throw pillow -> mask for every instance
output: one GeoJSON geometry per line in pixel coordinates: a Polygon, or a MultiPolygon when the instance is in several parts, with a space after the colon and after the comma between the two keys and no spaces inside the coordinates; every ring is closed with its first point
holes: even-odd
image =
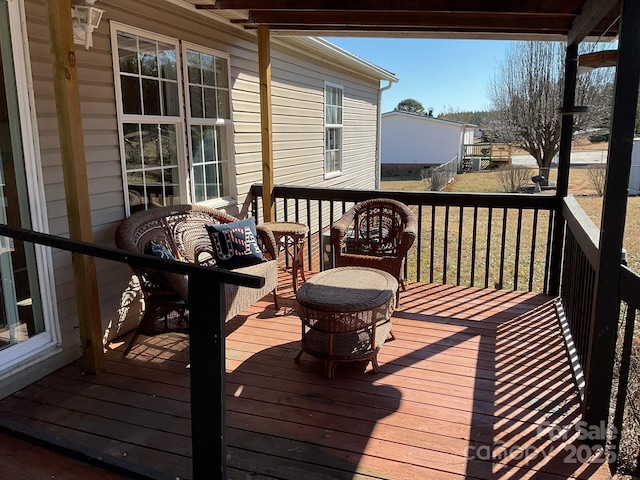
{"type": "MultiPolygon", "coordinates": [[[[176,258],[168,247],[161,243],[154,240],[152,240],[145,247],[144,253],[168,260],[175,260],[176,258]]],[[[153,288],[168,289],[172,288],[162,273],[152,272],[146,272],[143,280],[147,281],[153,288]]]]}
{"type": "Polygon", "coordinates": [[[169,248],[163,244],[153,240],[146,245],[145,249],[145,253],[158,257],[169,260],[175,260],[175,257],[169,248]]]}
{"type": "Polygon", "coordinates": [[[257,242],[257,233],[254,219],[251,217],[245,220],[224,224],[207,224],[205,227],[210,237],[214,253],[219,267],[227,269],[232,269],[252,265],[266,261],[261,251],[257,242]]]}

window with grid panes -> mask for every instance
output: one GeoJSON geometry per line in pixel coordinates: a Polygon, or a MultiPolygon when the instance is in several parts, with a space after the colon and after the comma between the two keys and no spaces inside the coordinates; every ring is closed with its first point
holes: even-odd
{"type": "Polygon", "coordinates": [[[231,120],[228,56],[192,45],[183,45],[180,59],[180,41],[118,27],[114,35],[117,48],[116,68],[119,91],[119,116],[121,125],[123,164],[130,209],[134,211],[156,205],[168,205],[185,202],[210,203],[230,198],[229,151],[231,120]]]}
{"type": "Polygon", "coordinates": [[[324,160],[325,176],[332,176],[340,173],[342,169],[342,152],[343,114],[342,110],[343,98],[343,87],[327,83],[325,85],[325,141],[324,160]]]}

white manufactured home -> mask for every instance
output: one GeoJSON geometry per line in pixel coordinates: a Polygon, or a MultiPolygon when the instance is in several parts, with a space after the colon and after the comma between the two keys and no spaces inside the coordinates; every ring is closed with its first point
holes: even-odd
{"type": "MultiPolygon", "coordinates": [[[[231,22],[230,16],[199,9],[183,0],[100,0],[93,6],[103,11],[101,21],[86,43],[86,34],[66,60],[77,68],[91,223],[89,227],[96,244],[113,247],[115,228],[131,211],[154,204],[199,203],[225,209],[233,215],[245,215],[249,186],[262,180],[261,115],[257,34],[231,22]]],[[[276,184],[331,187],[370,188],[376,187],[378,122],[382,88],[397,77],[317,37],[273,37],[271,41],[273,176],[276,184]]],[[[54,89],[52,53],[58,32],[52,32],[51,10],[60,4],[38,0],[0,0],[1,87],[0,92],[0,142],[2,149],[2,223],[66,237],[70,232],[63,158],[55,103],[64,94],[54,89]]],[[[70,253],[5,241],[0,254],[3,294],[0,316],[0,398],[81,355],[76,296],[85,292],[76,292],[70,253]]],[[[96,260],[100,310],[106,341],[123,332],[122,320],[126,315],[120,306],[131,275],[127,267],[96,260]]]]}
{"type": "Polygon", "coordinates": [[[425,167],[441,165],[457,158],[461,158],[463,145],[473,143],[475,127],[461,122],[439,119],[432,116],[396,111],[381,114],[381,166],[382,174],[413,173],[425,167]]]}

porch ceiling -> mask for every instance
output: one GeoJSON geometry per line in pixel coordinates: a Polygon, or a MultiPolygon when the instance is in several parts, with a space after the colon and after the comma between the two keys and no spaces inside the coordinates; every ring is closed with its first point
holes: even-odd
{"type": "Polygon", "coordinates": [[[347,2],[332,0],[310,0],[303,2],[287,0],[188,0],[199,8],[234,12],[236,17],[231,22],[243,24],[248,29],[267,24],[273,31],[291,34],[317,35],[408,36],[462,38],[511,39],[526,38],[579,40],[587,36],[597,38],[604,34],[611,38],[617,34],[619,27],[618,19],[621,4],[620,0],[525,0],[521,1],[505,0],[460,0],[455,2],[444,0],[357,0],[347,2]]]}

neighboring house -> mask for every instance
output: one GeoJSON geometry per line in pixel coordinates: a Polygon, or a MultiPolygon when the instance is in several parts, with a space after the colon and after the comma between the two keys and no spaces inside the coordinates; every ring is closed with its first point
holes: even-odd
{"type": "Polygon", "coordinates": [[[460,122],[435,118],[427,115],[421,115],[405,112],[393,111],[382,114],[381,119],[381,171],[383,176],[404,173],[413,173],[425,167],[440,165],[460,157],[464,143],[473,143],[474,127],[460,122]]]}
{"type": "MultiPolygon", "coordinates": [[[[102,0],[95,5],[105,11],[89,51],[78,44],[76,52],[94,242],[113,247],[115,229],[129,211],[150,204],[197,202],[222,208],[235,215],[245,214],[248,188],[262,179],[260,103],[256,32],[250,32],[209,11],[199,10],[183,0],[102,0]]],[[[360,188],[375,188],[379,107],[382,81],[397,82],[394,75],[321,39],[297,36],[271,39],[274,174],[275,184],[360,188]]],[[[3,222],[67,237],[69,232],[57,120],[46,1],[38,0],[8,0],[0,3],[1,86],[0,91],[0,143],[2,154],[3,222]]],[[[0,316],[0,397],[81,356],[71,256],[65,252],[4,241],[0,249],[3,295],[0,316]]],[[[126,290],[131,274],[125,266],[96,260],[102,320],[107,340],[123,332],[121,321],[126,315],[126,290]]]]}

